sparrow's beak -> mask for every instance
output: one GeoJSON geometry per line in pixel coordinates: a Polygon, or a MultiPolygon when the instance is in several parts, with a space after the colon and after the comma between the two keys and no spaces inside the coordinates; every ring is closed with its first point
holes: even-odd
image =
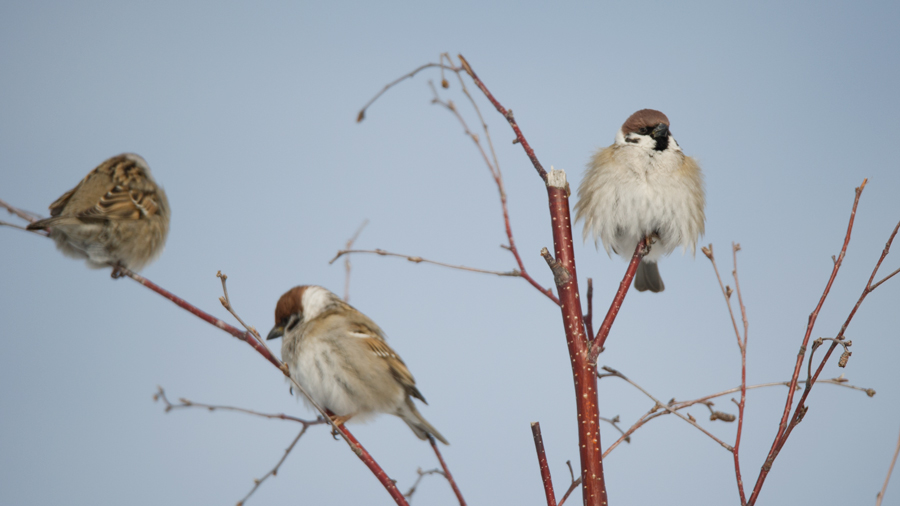
{"type": "Polygon", "coordinates": [[[284,328],[281,326],[275,326],[269,333],[266,339],[269,340],[275,339],[283,336],[284,332],[284,328]]]}
{"type": "Polygon", "coordinates": [[[663,138],[667,137],[668,133],[668,127],[665,123],[660,123],[652,130],[651,136],[655,139],[663,138]]]}

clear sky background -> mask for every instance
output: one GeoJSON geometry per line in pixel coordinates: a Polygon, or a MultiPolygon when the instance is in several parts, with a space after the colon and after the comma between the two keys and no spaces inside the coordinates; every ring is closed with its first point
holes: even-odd
{"type": "MultiPolygon", "coordinates": [[[[165,254],[143,274],[226,321],[216,271],[228,273],[231,299],[244,320],[268,332],[278,296],[297,284],[319,284],[342,293],[344,266],[327,264],[365,218],[371,221],[356,244],[488,269],[511,270],[496,189],[476,150],[449,112],[431,104],[430,71],[402,84],[376,102],[361,125],[355,114],[383,85],[444,52],[464,54],[500,101],[512,110],[543,164],[565,170],[575,187],[594,149],[608,145],[629,113],[648,107],[665,111],[682,148],[701,162],[707,181],[707,232],[700,244],[713,243],[724,275],[731,270],[730,243],[740,241],[739,272],[750,321],[748,382],[787,381],[805,329],[841,246],[856,186],[868,177],[847,257],[812,337],[835,335],[854,304],[900,214],[897,138],[900,113],[900,5],[895,2],[709,3],[381,2],[237,3],[6,2],[0,5],[0,198],[38,213],[106,158],[129,150],[144,156],[168,195],[174,214],[165,254]]],[[[0,504],[16,505],[75,504],[235,504],[277,460],[300,428],[291,423],[230,413],[184,410],[166,414],[151,398],[159,384],[174,398],[314,417],[288,393],[283,376],[250,348],[127,279],[117,281],[63,256],[45,239],[8,228],[0,231],[0,316],[0,504]]],[[[572,380],[559,311],[524,281],[455,271],[378,256],[354,256],[350,302],[383,326],[431,404],[421,411],[453,444],[443,452],[469,504],[544,504],[529,422],[540,421],[557,491],[569,485],[565,461],[578,459],[572,380]]],[[[776,462],[761,496],[763,504],[875,504],[900,428],[899,278],[872,293],[847,331],[855,353],[844,371],[832,359],[822,377],[846,374],[852,384],[878,390],[876,397],[824,384],[813,390],[808,413],[776,462]]],[[[739,385],[741,362],[725,306],[707,258],[676,253],[660,263],[667,290],[660,295],[630,292],[599,362],[620,370],[662,400],[693,398],[739,385]]],[[[739,504],[730,454],[694,428],[668,416],[646,425],[604,462],[611,504],[739,504]]],[[[319,426],[306,434],[280,471],[247,504],[392,504],[388,494],[346,446],[319,426]]],[[[545,190],[504,120],[476,93],[494,138],[507,186],[513,230],[529,271],[547,287],[553,280],[538,251],[552,246],[545,190]]],[[[350,427],[405,492],[417,471],[438,466],[430,449],[393,416],[350,427]]],[[[786,388],[749,392],[742,455],[745,482],[751,487],[776,431],[786,388]]],[[[595,307],[606,310],[626,264],[577,241],[580,283],[595,278],[595,307]]],[[[615,378],[599,382],[601,416],[620,416],[626,428],[653,405],[636,390],[615,378]]],[[[447,483],[433,476],[420,485],[414,504],[455,505],[447,483]]],[[[707,421],[706,407],[688,410],[718,437],[733,442],[736,425],[707,421]]],[[[884,504],[900,504],[900,482],[893,483],[884,504]]],[[[442,97],[465,103],[454,80],[442,97]]],[[[613,427],[602,426],[604,448],[618,436],[613,427]]],[[[900,267],[900,244],[882,269],[900,267]]],[[[716,408],[737,413],[726,396],[716,408]]]]}

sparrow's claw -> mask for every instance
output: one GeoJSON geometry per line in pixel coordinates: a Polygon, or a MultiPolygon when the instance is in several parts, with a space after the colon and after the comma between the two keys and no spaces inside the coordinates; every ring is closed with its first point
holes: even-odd
{"type": "Polygon", "coordinates": [[[120,263],[115,263],[113,267],[111,274],[111,278],[114,279],[118,279],[125,276],[125,274],[122,269],[125,267],[120,263]]]}
{"type": "Polygon", "coordinates": [[[341,416],[333,415],[329,415],[329,419],[331,420],[333,424],[332,435],[334,439],[338,439],[338,434],[337,429],[353,417],[352,413],[351,415],[341,416]]]}

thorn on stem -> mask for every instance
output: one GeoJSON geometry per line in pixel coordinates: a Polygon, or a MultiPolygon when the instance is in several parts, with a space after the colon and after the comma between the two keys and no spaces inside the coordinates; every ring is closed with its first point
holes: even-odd
{"type": "Polygon", "coordinates": [[[512,144],[514,145],[519,143],[519,139],[518,138],[514,138],[516,139],[513,139],[512,144]]]}

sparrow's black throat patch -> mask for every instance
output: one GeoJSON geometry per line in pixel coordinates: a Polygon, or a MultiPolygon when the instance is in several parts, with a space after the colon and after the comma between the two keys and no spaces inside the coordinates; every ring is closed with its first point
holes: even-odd
{"type": "Polygon", "coordinates": [[[654,139],[656,142],[654,150],[658,151],[664,151],[668,148],[669,138],[667,134],[666,136],[654,139]]]}

